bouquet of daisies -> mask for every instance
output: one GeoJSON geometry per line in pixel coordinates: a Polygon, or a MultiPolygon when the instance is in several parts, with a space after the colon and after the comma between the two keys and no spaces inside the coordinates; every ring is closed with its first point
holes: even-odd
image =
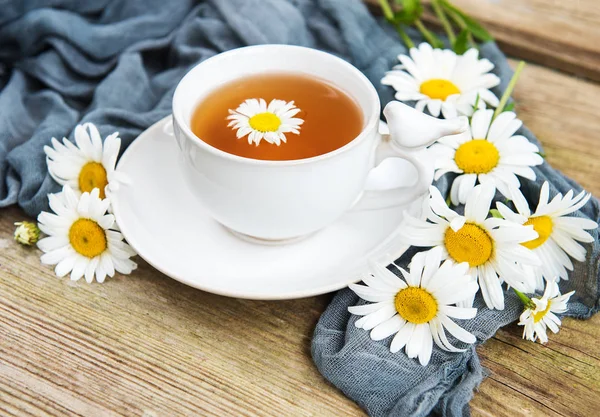
{"type": "Polygon", "coordinates": [[[59,278],[70,274],[70,279],[76,281],[84,277],[89,284],[94,280],[102,284],[107,276],[114,277],[115,271],[128,275],[138,266],[130,258],[136,254],[124,240],[110,211],[110,196],[126,179],[115,167],[121,144],[118,133],[113,133],[103,141],[96,126],[90,123],[76,126],[74,133],[75,144],[63,137],[62,142],[52,137],[52,146],[45,146],[48,170],[51,177],[63,187],[61,192],[47,195],[52,212],[41,212],[38,217],[38,225],[28,222],[19,223],[15,233],[15,238],[18,242],[29,245],[36,244],[44,253],[41,257],[42,264],[55,265],[55,273],[59,278]],[[40,231],[47,235],[39,241],[40,231]]]}
{"type": "Polygon", "coordinates": [[[490,41],[488,33],[447,1],[432,1],[432,6],[447,33],[452,49],[443,49],[443,43],[423,26],[419,19],[422,9],[419,1],[402,1],[403,8],[393,13],[387,1],[380,1],[385,16],[396,29],[409,48],[409,55],[398,56],[400,64],[385,75],[380,82],[394,88],[396,100],[414,103],[415,108],[437,117],[451,118],[463,115],[469,118],[470,129],[465,134],[445,137],[429,148],[435,159],[435,180],[449,175],[452,184],[447,196],[432,186],[420,219],[405,213],[401,237],[406,245],[424,249],[412,258],[408,271],[393,264],[389,269],[375,263],[363,278],[363,285],[350,285],[351,290],[368,303],[349,307],[350,313],[363,316],[354,323],[357,327],[370,331],[371,340],[380,341],[391,336],[390,350],[395,353],[403,349],[409,358],[417,358],[423,366],[429,363],[434,343],[440,349],[452,352],[464,351],[449,343],[446,331],[459,341],[469,344],[475,343],[475,336],[462,328],[451,319],[472,319],[478,314],[472,303],[478,291],[489,309],[504,310],[505,285],[511,288],[523,302],[524,309],[518,324],[524,327],[523,337],[532,341],[548,342],[547,329],[557,333],[561,322],[557,315],[567,311],[567,303],[574,291],[561,295],[557,282],[568,279],[568,272],[574,269],[573,262],[585,262],[586,250],[581,244],[595,241],[587,231],[599,227],[594,221],[573,215],[589,201],[591,194],[585,192],[550,195],[549,183],[542,184],[537,202],[529,203],[520,190],[524,182],[537,180],[533,167],[544,163],[539,148],[517,132],[522,125],[508,100],[525,63],[520,63],[503,96],[498,99],[491,90],[501,82],[491,71],[495,67],[488,59],[480,59],[473,37],[490,41]],[[414,25],[428,42],[416,46],[403,30],[406,25],[414,25]],[[448,17],[458,23],[462,30],[458,36],[454,33],[448,17]]]}

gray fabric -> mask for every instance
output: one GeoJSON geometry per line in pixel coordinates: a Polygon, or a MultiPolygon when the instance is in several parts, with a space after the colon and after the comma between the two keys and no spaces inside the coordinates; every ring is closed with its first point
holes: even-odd
{"type": "MultiPolygon", "coordinates": [[[[59,189],[47,174],[42,146],[50,143],[50,137],[71,137],[75,124],[88,121],[95,123],[103,136],[119,130],[125,148],[145,128],[170,113],[172,95],[178,81],[190,67],[207,58],[225,50],[259,43],[287,43],[323,49],[347,59],[375,81],[391,66],[397,54],[406,51],[394,38],[385,34],[358,0],[211,0],[194,3],[188,0],[101,0],[95,1],[39,0],[32,2],[13,1],[3,3],[0,9],[0,158],[0,207],[17,203],[32,216],[47,208],[46,194],[59,189]]],[[[391,98],[390,92],[385,92],[384,101],[391,98]]]]}
{"type": "MultiPolygon", "coordinates": [[[[211,0],[198,2],[153,0],[101,0],[95,1],[39,0],[32,2],[13,1],[3,3],[0,9],[0,192],[0,207],[17,203],[33,216],[47,208],[46,194],[59,190],[48,175],[42,148],[54,137],[71,137],[76,124],[88,121],[97,124],[103,136],[119,130],[125,147],[145,128],[170,113],[171,98],[177,82],[191,66],[219,52],[241,46],[264,43],[286,43],[314,47],[334,53],[351,62],[367,75],[376,87],[384,104],[393,98],[393,90],[378,83],[385,71],[396,63],[396,55],[407,52],[393,31],[373,18],[358,0],[211,0]]],[[[316,327],[312,351],[315,363],[324,376],[374,416],[426,415],[431,412],[451,416],[468,414],[468,401],[483,375],[474,347],[463,354],[447,354],[435,348],[430,366],[424,368],[401,353],[391,354],[388,349],[389,341],[371,342],[366,331],[356,329],[346,308],[359,300],[345,289],[337,294],[316,327]]],[[[578,291],[569,313],[581,317],[589,316],[598,302],[598,247],[597,243],[588,252],[589,262],[578,265],[567,287],[578,291]]],[[[482,310],[477,318],[462,325],[475,333],[480,341],[487,339],[500,327],[516,319],[520,310],[519,302],[508,294],[507,310],[500,312],[486,310],[480,297],[475,301],[482,310]]],[[[510,74],[505,58],[493,43],[482,48],[482,53],[497,65],[496,72],[504,81],[498,93],[505,87],[510,74]]],[[[552,192],[580,188],[545,164],[537,170],[540,180],[547,178],[553,183],[552,192]]],[[[594,200],[583,211],[588,217],[598,220],[598,205],[594,200]]],[[[540,183],[525,187],[526,194],[535,200],[540,183]]],[[[445,192],[448,187],[445,177],[437,185],[445,192]]],[[[535,141],[533,136],[523,128],[524,135],[535,141]]],[[[406,266],[406,257],[399,262],[406,266]]]]}
{"type": "MultiPolygon", "coordinates": [[[[388,351],[392,337],[379,342],[370,341],[369,332],[355,327],[354,323],[360,317],[350,315],[347,311],[348,306],[364,304],[350,289],[344,289],[337,294],[319,320],[314,333],[312,349],[313,359],[322,373],[348,396],[356,401],[372,416],[423,416],[432,415],[453,416],[470,415],[468,403],[484,375],[474,347],[461,354],[445,352],[435,347],[430,364],[424,368],[416,360],[407,358],[402,351],[394,354],[388,351]]],[[[577,290],[569,305],[569,310],[566,315],[579,318],[588,318],[598,310],[600,289],[599,272],[600,247],[597,229],[590,232],[596,241],[592,244],[584,244],[587,250],[587,258],[585,263],[574,262],[575,269],[570,275],[570,280],[559,283],[562,293],[577,290]]],[[[478,344],[493,336],[499,328],[518,319],[523,307],[521,302],[512,291],[506,291],[505,311],[488,310],[480,294],[476,296],[477,317],[471,320],[456,320],[457,323],[474,334],[478,344]]],[[[543,181],[549,181],[551,198],[559,192],[564,194],[572,188],[576,194],[582,190],[581,186],[544,162],[541,166],[533,168],[537,176],[536,183],[524,179],[522,189],[532,208],[536,207],[543,181]]],[[[513,74],[505,57],[495,44],[487,44],[481,48],[481,55],[496,64],[494,71],[501,79],[501,85],[494,91],[500,97],[513,74]]],[[[600,208],[597,199],[593,198],[576,215],[600,222],[600,208]]],[[[452,178],[449,174],[435,183],[444,196],[448,194],[452,178]]],[[[406,269],[416,250],[412,249],[394,263],[406,269]]],[[[534,135],[523,126],[518,132],[542,148],[534,135]]],[[[460,347],[460,342],[450,336],[451,342],[460,347]]],[[[458,207],[456,211],[460,211],[465,207],[458,207]]],[[[499,202],[504,199],[498,194],[499,202]]]]}

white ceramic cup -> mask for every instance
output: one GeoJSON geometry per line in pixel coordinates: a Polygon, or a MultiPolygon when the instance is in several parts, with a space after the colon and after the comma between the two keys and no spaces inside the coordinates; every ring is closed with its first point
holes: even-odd
{"type": "Polygon", "coordinates": [[[360,71],[347,62],[331,54],[303,47],[284,45],[262,45],[241,48],[222,53],[204,61],[190,70],[179,83],[173,96],[173,127],[181,152],[181,166],[190,189],[201,201],[212,217],[228,228],[243,235],[266,241],[284,241],[309,234],[329,225],[349,210],[382,208],[406,203],[426,193],[433,177],[433,165],[430,157],[426,157],[422,149],[441,136],[458,133],[465,129],[464,121],[443,121],[434,119],[398,102],[389,103],[384,112],[390,126],[391,137],[379,135],[380,102],[375,88],[360,71]],[[329,153],[305,159],[285,161],[269,161],[246,158],[224,152],[204,142],[191,131],[190,124],[193,112],[197,106],[210,92],[229,81],[264,72],[294,72],[316,77],[338,87],[352,97],[361,109],[364,123],[361,133],[348,144],[329,153]],[[418,177],[413,186],[381,191],[364,192],[364,184],[371,169],[386,157],[399,157],[409,160],[416,168],[418,177]]]}

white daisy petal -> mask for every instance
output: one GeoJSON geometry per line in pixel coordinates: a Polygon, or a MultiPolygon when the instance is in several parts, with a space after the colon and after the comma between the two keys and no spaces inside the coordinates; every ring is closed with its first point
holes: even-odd
{"type": "Polygon", "coordinates": [[[63,258],[60,262],[58,262],[55,268],[55,272],[58,277],[63,277],[72,271],[74,264],[77,259],[77,255],[74,253],[72,253],[67,256],[63,258]]]}
{"type": "Polygon", "coordinates": [[[409,265],[409,271],[399,268],[406,282],[397,277],[388,269],[376,264],[370,264],[370,273],[364,281],[366,285],[351,284],[350,288],[362,298],[374,303],[348,307],[348,312],[362,317],[355,321],[355,326],[370,331],[370,336],[374,341],[382,340],[394,335],[390,345],[390,352],[395,353],[405,348],[406,355],[410,358],[417,358],[423,367],[429,362],[434,342],[443,349],[455,352],[463,351],[450,344],[444,332],[445,325],[457,339],[473,343],[475,337],[451,321],[449,316],[461,319],[469,319],[475,316],[476,308],[463,308],[452,305],[461,299],[473,296],[477,290],[477,282],[466,274],[469,268],[467,263],[457,264],[449,260],[439,264],[448,255],[442,247],[436,247],[428,251],[416,253],[409,265]]]}
{"type": "MultiPolygon", "coordinates": [[[[69,246],[65,246],[52,250],[50,250],[43,254],[40,258],[42,264],[51,265],[55,265],[57,264],[67,257],[75,254],[74,250],[69,246]]],[[[65,268],[64,264],[61,268],[65,268]]],[[[65,274],[69,272],[68,270],[65,274]]]]}
{"type": "Polygon", "coordinates": [[[457,339],[465,343],[471,344],[476,342],[475,336],[469,332],[465,330],[459,326],[443,314],[440,318],[441,324],[457,339]]]}
{"type": "Polygon", "coordinates": [[[385,301],[390,299],[390,293],[383,293],[379,291],[366,286],[355,284],[350,284],[349,288],[353,291],[360,297],[366,301],[374,302],[378,302],[385,301]]]}
{"type": "Polygon", "coordinates": [[[391,343],[390,350],[393,353],[397,352],[406,346],[406,345],[411,338],[416,327],[414,323],[407,322],[398,332],[394,337],[391,343]]]}
{"type": "Polygon", "coordinates": [[[100,199],[100,191],[97,187],[89,193],[85,191],[78,199],[71,187],[64,185],[62,193],[51,197],[51,207],[57,210],[57,214],[42,212],[38,217],[40,227],[48,236],[38,242],[38,246],[44,253],[41,258],[43,264],[56,264],[55,270],[56,276],[63,277],[71,272],[71,279],[76,281],[85,276],[86,281],[91,282],[95,275],[100,283],[107,275],[112,276],[115,268],[122,273],[129,273],[138,266],[129,259],[134,253],[130,246],[123,242],[123,236],[118,232],[108,229],[114,225],[114,216],[106,213],[109,201],[100,199]]]}
{"type": "Polygon", "coordinates": [[[432,186],[430,188],[430,202],[431,208],[436,214],[445,218],[449,221],[453,220],[458,214],[449,208],[443,198],[439,190],[436,187],[432,186]]]}
{"type": "Polygon", "coordinates": [[[267,103],[263,98],[259,99],[247,99],[234,110],[229,110],[230,115],[226,118],[233,121],[227,125],[237,132],[235,133],[238,139],[248,136],[247,140],[249,144],[254,143],[257,147],[262,140],[279,146],[287,141],[285,133],[300,134],[300,127],[305,121],[295,116],[302,110],[295,106],[294,101],[286,102],[284,100],[274,99],[267,103]],[[272,123],[274,118],[277,123],[272,123]]]}
{"type": "Polygon", "coordinates": [[[450,344],[445,333],[444,327],[443,327],[438,318],[435,318],[430,324],[430,328],[434,327],[431,331],[434,340],[437,346],[444,350],[451,352],[463,352],[466,350],[457,348],[450,344]]]}
{"type": "Polygon", "coordinates": [[[425,335],[423,337],[423,343],[420,351],[418,355],[419,361],[422,366],[426,366],[429,362],[432,354],[433,342],[432,336],[429,325],[421,325],[426,326],[424,331],[425,335]]]}
{"type": "Polygon", "coordinates": [[[442,307],[442,312],[445,313],[449,317],[459,319],[471,319],[475,317],[477,312],[477,308],[464,308],[448,305],[442,307]]]}
{"type": "Polygon", "coordinates": [[[526,307],[520,317],[518,325],[524,326],[523,337],[534,342],[539,339],[540,343],[546,343],[548,339],[545,328],[549,328],[553,333],[557,333],[561,324],[560,320],[554,313],[564,313],[567,309],[567,303],[570,297],[573,295],[574,291],[561,295],[554,278],[547,278],[546,287],[542,298],[534,297],[530,299],[535,307],[526,307]]]}
{"type": "Polygon", "coordinates": [[[99,263],[99,257],[94,257],[94,258],[90,260],[87,264],[85,268],[84,277],[87,283],[92,283],[93,281],[95,272],[97,267],[99,263]]]}
{"type": "Polygon", "coordinates": [[[74,136],[77,146],[85,156],[91,160],[94,160],[94,156],[95,152],[89,135],[86,130],[85,125],[77,125],[74,132],[74,136]]]}
{"type": "Polygon", "coordinates": [[[386,321],[392,317],[397,314],[397,312],[394,305],[392,303],[383,305],[378,311],[372,313],[367,316],[363,317],[364,322],[361,327],[366,330],[370,330],[382,323],[386,321]]]}
{"type": "Polygon", "coordinates": [[[348,306],[348,310],[351,314],[363,316],[374,312],[382,308],[387,302],[380,302],[376,303],[369,303],[357,306],[348,306]]]}
{"type": "Polygon", "coordinates": [[[473,114],[471,122],[471,132],[473,139],[485,139],[488,134],[488,130],[490,127],[491,120],[493,116],[494,110],[478,110],[473,114]]]}
{"type": "MultiPolygon", "coordinates": [[[[465,204],[469,195],[472,191],[476,183],[477,179],[477,174],[466,174],[461,176],[462,180],[458,190],[458,199],[461,204],[465,204]]],[[[456,183],[456,178],[455,181],[456,183]]]]}
{"type": "Polygon", "coordinates": [[[402,65],[387,73],[380,82],[385,85],[391,85],[396,91],[396,98],[402,101],[406,100],[417,101],[415,108],[422,112],[426,106],[430,113],[437,117],[441,112],[445,118],[454,118],[460,113],[467,115],[471,115],[477,96],[481,95],[478,107],[485,106],[484,101],[496,107],[498,100],[488,89],[499,84],[499,79],[496,75],[489,73],[493,67],[489,60],[478,58],[474,52],[464,54],[460,56],[449,50],[432,49],[427,43],[423,43],[417,47],[410,49],[410,56],[400,54],[398,58],[402,65]]]}
{"type": "Polygon", "coordinates": [[[77,255],[71,272],[70,279],[73,281],[78,281],[84,275],[85,271],[86,268],[90,260],[84,257],[85,256],[77,255]]]}
{"type": "Polygon", "coordinates": [[[429,329],[428,324],[417,324],[409,340],[406,345],[406,353],[409,358],[414,358],[418,357],[424,343],[426,337],[428,337],[429,329]]]}
{"type": "Polygon", "coordinates": [[[397,314],[386,321],[378,325],[371,331],[370,336],[372,340],[382,340],[386,338],[399,331],[406,322],[397,314]]]}

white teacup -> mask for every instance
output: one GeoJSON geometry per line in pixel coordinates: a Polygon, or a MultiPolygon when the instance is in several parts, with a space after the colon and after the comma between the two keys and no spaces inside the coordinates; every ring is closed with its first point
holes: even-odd
{"type": "Polygon", "coordinates": [[[437,120],[398,102],[389,103],[384,112],[390,128],[391,136],[378,134],[380,103],[375,88],[359,70],[340,58],[318,50],[288,45],[262,45],[241,48],[222,53],[204,61],[189,71],[178,84],[173,99],[173,128],[181,151],[182,165],[190,190],[198,197],[214,219],[235,232],[261,240],[276,241],[291,239],[309,234],[327,226],[351,209],[373,209],[405,204],[427,193],[433,177],[433,161],[423,151],[426,146],[443,136],[461,133],[467,128],[466,120],[437,120]],[[356,138],[344,146],[326,154],[300,160],[280,161],[255,160],[226,153],[204,142],[193,133],[190,126],[193,111],[204,97],[217,87],[229,81],[264,72],[292,72],[315,76],[336,86],[351,96],[361,108],[364,122],[362,131],[356,138]],[[413,186],[389,190],[364,192],[364,185],[370,171],[386,157],[398,157],[411,161],[419,175],[413,186]]]}

